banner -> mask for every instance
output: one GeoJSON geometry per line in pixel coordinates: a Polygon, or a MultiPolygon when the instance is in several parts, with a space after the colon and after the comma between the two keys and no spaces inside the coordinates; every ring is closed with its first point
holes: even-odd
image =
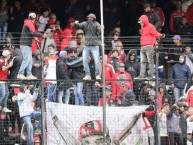
{"type": "MultiPolygon", "coordinates": [[[[57,103],[52,103],[48,102],[46,103],[47,115],[47,120],[46,118],[47,126],[47,144],[50,145],[93,145],[98,145],[102,144],[103,139],[102,132],[103,126],[102,122],[103,118],[103,112],[102,107],[88,106],[81,106],[61,104],[57,103]]],[[[134,119],[136,115],[145,110],[149,106],[133,106],[129,107],[106,107],[106,116],[107,136],[107,140],[109,144],[132,145],[147,145],[148,138],[153,140],[153,132],[151,127],[146,128],[145,124],[141,116],[134,123],[134,119]]]]}

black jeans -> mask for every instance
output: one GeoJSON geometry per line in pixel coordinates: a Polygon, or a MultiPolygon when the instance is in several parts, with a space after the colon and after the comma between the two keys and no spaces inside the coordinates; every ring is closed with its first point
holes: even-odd
{"type": "Polygon", "coordinates": [[[176,133],[171,132],[167,133],[169,134],[169,141],[170,145],[176,145],[177,142],[177,145],[183,145],[183,138],[181,133],[176,133]]]}

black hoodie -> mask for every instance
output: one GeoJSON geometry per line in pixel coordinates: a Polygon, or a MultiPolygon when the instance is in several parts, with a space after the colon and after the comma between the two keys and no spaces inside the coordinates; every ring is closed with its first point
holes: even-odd
{"type": "Polygon", "coordinates": [[[132,78],[134,78],[138,76],[139,76],[140,70],[140,64],[136,61],[136,57],[134,61],[132,61],[131,62],[130,57],[133,53],[130,53],[128,57],[128,59],[125,63],[125,70],[129,73],[131,74],[132,78]]]}
{"type": "Polygon", "coordinates": [[[23,59],[20,49],[16,48],[14,51],[13,61],[13,65],[10,69],[10,73],[8,77],[10,79],[17,79],[17,75],[19,71],[21,64],[23,60],[23,59]]]}
{"type": "Polygon", "coordinates": [[[40,55],[40,51],[38,50],[37,49],[34,53],[33,62],[32,70],[32,74],[38,78],[39,79],[43,78],[42,77],[42,70],[41,63],[41,59],[39,59],[38,60],[37,55],[40,55]],[[35,67],[35,64],[40,64],[40,66],[39,67],[35,67]]]}

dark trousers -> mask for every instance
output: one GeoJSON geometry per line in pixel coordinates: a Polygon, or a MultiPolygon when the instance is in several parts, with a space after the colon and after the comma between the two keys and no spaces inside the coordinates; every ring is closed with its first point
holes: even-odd
{"type": "Polygon", "coordinates": [[[161,145],[169,145],[169,143],[168,136],[161,136],[160,141],[161,139],[161,145]]]}
{"type": "Polygon", "coordinates": [[[183,138],[181,133],[176,133],[171,132],[167,133],[169,134],[169,141],[170,145],[176,145],[177,142],[177,145],[183,145],[183,138]]]}

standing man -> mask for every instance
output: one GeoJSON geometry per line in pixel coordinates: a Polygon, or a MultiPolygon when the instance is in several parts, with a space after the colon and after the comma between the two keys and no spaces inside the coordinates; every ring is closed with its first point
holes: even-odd
{"type": "Polygon", "coordinates": [[[4,50],[2,54],[3,58],[0,58],[0,103],[2,103],[3,111],[6,112],[11,112],[11,110],[7,109],[7,102],[9,94],[8,85],[6,81],[7,81],[7,78],[9,70],[13,65],[13,61],[10,61],[11,53],[9,50],[4,50]]]}
{"type": "Polygon", "coordinates": [[[164,34],[160,34],[156,29],[149,21],[147,16],[146,15],[142,15],[139,19],[138,23],[141,25],[141,36],[140,40],[141,50],[140,54],[141,62],[140,76],[139,76],[134,79],[144,79],[145,74],[147,65],[146,67],[147,61],[149,65],[150,71],[148,78],[147,78],[148,80],[154,77],[153,75],[154,71],[154,58],[153,60],[154,52],[154,46],[156,43],[156,38],[164,38],[165,36],[164,34]]]}
{"type": "MultiPolygon", "coordinates": [[[[32,50],[31,46],[32,42],[32,39],[38,39],[35,37],[41,37],[42,35],[35,32],[35,28],[34,23],[36,19],[36,14],[34,13],[30,13],[28,17],[29,18],[24,21],[24,24],[21,35],[20,42],[20,47],[23,57],[23,61],[21,65],[20,69],[18,73],[17,78],[22,80],[25,79],[38,79],[34,76],[33,76],[31,71],[32,67],[32,50]],[[27,77],[24,76],[25,69],[26,69],[27,77]]],[[[46,36],[45,34],[44,37],[46,36]]]]}
{"type": "Polygon", "coordinates": [[[99,45],[101,44],[100,40],[101,28],[100,24],[96,21],[96,16],[92,13],[87,16],[87,21],[80,23],[77,21],[75,21],[74,27],[76,27],[78,29],[82,29],[85,33],[85,46],[83,50],[83,64],[86,75],[83,79],[84,80],[91,80],[91,76],[88,61],[88,57],[89,59],[90,53],[91,53],[94,60],[95,66],[95,75],[97,80],[100,80],[101,78],[99,74],[99,66],[100,62],[99,53],[99,45]]]}
{"type": "Polygon", "coordinates": [[[174,94],[175,102],[177,102],[177,101],[180,97],[185,95],[184,92],[185,86],[187,82],[188,84],[188,80],[192,79],[191,78],[191,72],[189,67],[186,63],[185,65],[185,60],[183,59],[185,59],[183,55],[180,55],[179,58],[179,62],[173,65],[170,73],[171,87],[174,88],[174,94]]]}

